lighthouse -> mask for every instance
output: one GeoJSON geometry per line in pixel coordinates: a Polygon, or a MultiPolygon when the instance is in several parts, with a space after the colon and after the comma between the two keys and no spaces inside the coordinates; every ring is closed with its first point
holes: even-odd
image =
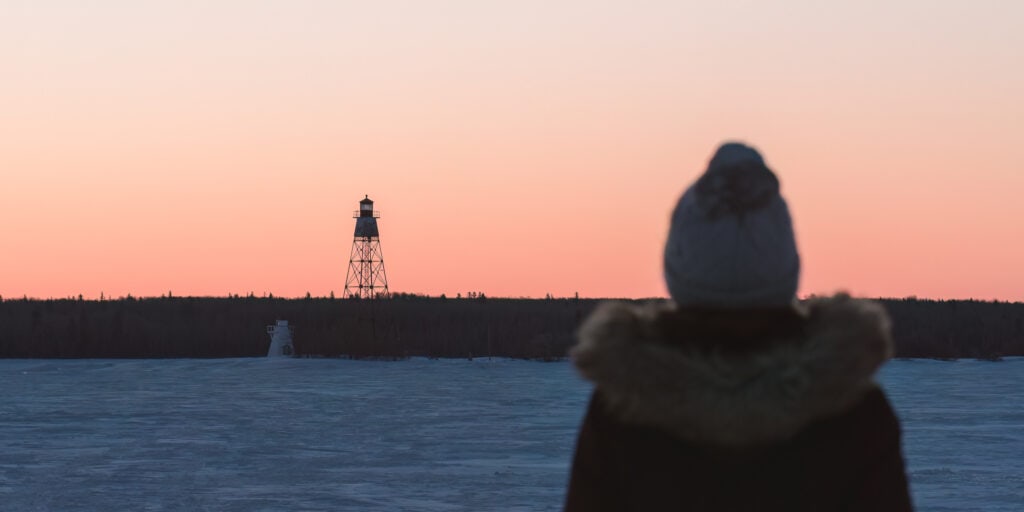
{"type": "Polygon", "coordinates": [[[267,326],[266,330],[272,339],[268,350],[267,357],[288,356],[294,355],[294,348],[292,340],[293,329],[288,324],[288,320],[278,320],[275,325],[267,326]]]}
{"type": "Polygon", "coordinates": [[[374,203],[367,195],[359,203],[359,209],[352,215],[356,220],[354,237],[346,279],[344,291],[344,296],[351,298],[386,298],[388,294],[388,286],[380,244],[379,230],[377,221],[380,217],[380,212],[374,210],[374,203]]]}

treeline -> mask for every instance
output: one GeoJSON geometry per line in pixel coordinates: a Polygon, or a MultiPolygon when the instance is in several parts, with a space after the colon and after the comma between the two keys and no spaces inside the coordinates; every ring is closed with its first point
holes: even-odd
{"type": "Polygon", "coordinates": [[[968,300],[951,300],[943,301],[911,299],[881,300],[892,318],[897,357],[950,359],[963,358],[994,359],[1012,356],[1024,356],[1024,303],[996,302],[968,300]]]}
{"type": "Polygon", "coordinates": [[[265,356],[271,340],[264,330],[278,319],[288,320],[294,329],[293,342],[297,355],[365,358],[444,357],[505,357],[553,360],[564,357],[580,319],[598,303],[593,300],[488,299],[480,294],[471,299],[445,299],[401,294],[389,300],[367,300],[320,298],[290,299],[249,297],[211,298],[180,297],[104,300],[5,300],[0,303],[0,358],[109,358],[246,357],[265,356]]]}
{"type": "MultiPolygon", "coordinates": [[[[576,327],[600,301],[592,299],[493,299],[480,294],[468,299],[437,298],[399,294],[393,298],[379,301],[324,298],[291,299],[248,297],[214,298],[174,297],[91,301],[78,299],[47,300],[9,299],[0,302],[0,358],[87,358],[264,357],[270,341],[264,327],[286,318],[295,329],[294,344],[297,355],[364,358],[447,357],[503,357],[548,360],[561,359],[573,343],[576,327]]],[[[898,357],[996,359],[1007,356],[1024,356],[1024,303],[962,301],[905,300],[881,300],[892,316],[898,357]]]]}

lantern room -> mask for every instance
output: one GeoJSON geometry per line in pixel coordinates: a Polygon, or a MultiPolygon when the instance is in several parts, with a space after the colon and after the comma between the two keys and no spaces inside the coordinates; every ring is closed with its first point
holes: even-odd
{"type": "Polygon", "coordinates": [[[373,217],[373,201],[368,198],[368,195],[365,195],[364,199],[360,201],[360,205],[359,214],[360,217],[373,217]]]}

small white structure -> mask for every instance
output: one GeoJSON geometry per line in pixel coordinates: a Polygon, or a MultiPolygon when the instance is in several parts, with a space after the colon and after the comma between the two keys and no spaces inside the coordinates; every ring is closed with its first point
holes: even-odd
{"type": "Polygon", "coordinates": [[[292,327],[289,326],[287,320],[277,320],[276,325],[271,325],[267,326],[267,332],[271,338],[271,343],[267,355],[269,357],[290,356],[294,355],[294,349],[292,341],[292,327]]]}

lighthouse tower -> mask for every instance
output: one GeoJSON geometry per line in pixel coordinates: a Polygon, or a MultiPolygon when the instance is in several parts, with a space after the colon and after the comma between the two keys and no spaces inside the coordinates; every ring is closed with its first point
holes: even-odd
{"type": "Polygon", "coordinates": [[[377,221],[380,217],[380,212],[374,211],[373,202],[367,195],[360,203],[359,210],[353,213],[356,221],[354,238],[344,291],[344,297],[372,298],[386,298],[388,294],[387,280],[381,251],[377,221]]]}
{"type": "Polygon", "coordinates": [[[290,356],[294,355],[294,348],[292,340],[293,331],[287,320],[278,320],[275,325],[267,326],[266,332],[271,336],[271,343],[268,352],[267,357],[284,356],[290,356]]]}

